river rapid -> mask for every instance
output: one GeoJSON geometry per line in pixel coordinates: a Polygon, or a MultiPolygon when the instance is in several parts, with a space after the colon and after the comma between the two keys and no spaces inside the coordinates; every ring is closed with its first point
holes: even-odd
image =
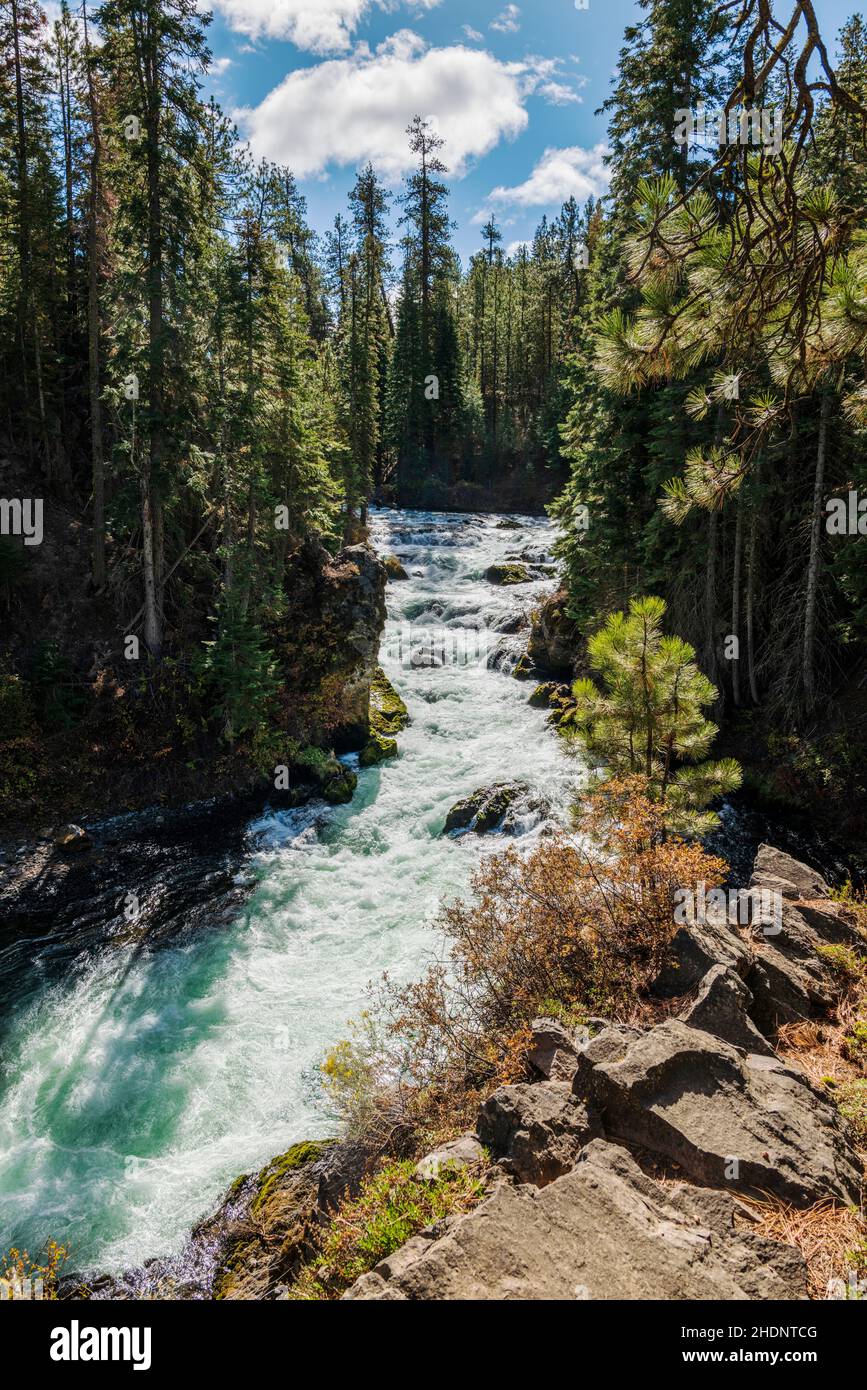
{"type": "MultiPolygon", "coordinates": [[[[191,1225],[213,1208],[230,1181],[298,1141],[334,1132],[318,1073],[322,1058],[364,1003],[366,983],[386,972],[399,981],[417,976],[438,947],[433,923],[440,901],[464,893],[479,856],[512,842],[530,847],[548,824],[563,822],[579,768],[562,753],[541,711],[526,703],[532,686],[511,677],[510,670],[526,640],[525,617],[554,583],[546,564],[554,537],[550,522],[526,517],[502,527],[496,517],[383,511],[370,519],[373,545],[400,558],[410,578],[390,583],[381,661],[411,714],[395,760],[362,771],[352,804],[333,808],[317,802],[289,812],[262,811],[223,852],[219,817],[201,830],[208,882],[197,899],[189,884],[159,931],[125,929],[122,916],[54,925],[5,941],[0,956],[0,1252],[15,1244],[36,1253],[50,1237],[71,1247],[70,1267],[114,1272],[181,1250],[191,1225]],[[530,789],[507,834],[443,836],[445,813],[462,796],[495,781],[519,781],[530,789]],[[532,582],[500,589],[483,578],[489,564],[521,558],[535,567],[532,582]]],[[[160,859],[147,840],[153,903],[198,865],[196,842],[160,859]]],[[[139,870],[127,826],[123,880],[136,892],[139,870]]]]}

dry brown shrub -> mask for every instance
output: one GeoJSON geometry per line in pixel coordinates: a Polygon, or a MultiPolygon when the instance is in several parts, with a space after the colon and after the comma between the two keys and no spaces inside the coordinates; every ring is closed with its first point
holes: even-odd
{"type": "Polygon", "coordinates": [[[695,845],[665,834],[661,808],[644,794],[640,779],[607,783],[590,798],[578,834],[548,840],[526,857],[514,850],[484,860],[473,880],[473,897],[443,906],[438,923],[444,942],[443,956],[419,981],[398,989],[385,982],[374,1013],[384,1021],[392,1053],[391,1074],[407,1080],[421,1104],[446,1109],[502,1080],[513,1080],[523,1074],[529,1022],[542,1013],[574,1021],[591,1014],[625,1018],[640,1012],[649,985],[668,958],[675,927],[673,906],[676,889],[704,882],[710,887],[721,883],[727,866],[695,845]]]}

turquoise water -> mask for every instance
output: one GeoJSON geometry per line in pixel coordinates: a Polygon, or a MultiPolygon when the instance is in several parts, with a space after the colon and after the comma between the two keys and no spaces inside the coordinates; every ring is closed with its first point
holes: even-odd
{"type": "MultiPolygon", "coordinates": [[[[553,539],[548,523],[526,519],[518,530],[498,530],[495,519],[382,511],[371,522],[376,545],[400,553],[411,579],[389,585],[389,617],[381,659],[412,715],[395,761],[363,772],[352,804],[264,815],[250,826],[250,852],[242,870],[254,888],[231,924],[216,919],[156,950],[139,941],[112,938],[12,1005],[0,1068],[0,1251],[16,1243],[36,1252],[50,1236],[71,1246],[73,1267],[117,1270],[180,1249],[192,1223],[212,1209],[230,1181],[304,1138],[327,1134],[334,1128],[319,1082],[318,1063],[364,1002],[365,984],[386,970],[398,980],[417,976],[438,945],[431,923],[441,899],[464,891],[479,854],[502,846],[502,837],[447,839],[440,834],[447,810],[458,798],[492,781],[519,779],[549,798],[556,819],[575,777],[539,711],[526,704],[530,688],[487,663],[511,617],[553,586],[549,579],[501,591],[482,578],[486,565],[514,554],[544,552],[553,539]],[[445,665],[425,665],[425,652],[445,653],[445,665]]],[[[538,812],[525,814],[521,843],[531,844],[544,824],[538,812]]]]}

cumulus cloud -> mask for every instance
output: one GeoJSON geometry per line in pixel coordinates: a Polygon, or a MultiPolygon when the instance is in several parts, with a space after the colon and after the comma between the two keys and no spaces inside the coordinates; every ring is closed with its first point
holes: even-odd
{"type": "Polygon", "coordinates": [[[580,146],[546,149],[529,176],[524,182],[512,187],[498,186],[488,196],[485,207],[471,219],[476,223],[485,221],[492,207],[498,205],[525,207],[539,207],[560,204],[572,195],[581,203],[591,196],[600,197],[608,187],[608,171],[603,161],[608,151],[604,143],[599,143],[589,150],[580,146]]]}
{"type": "Polygon", "coordinates": [[[454,177],[462,177],[471,162],[492,150],[501,139],[515,139],[529,124],[524,101],[550,77],[550,60],[527,59],[504,64],[488,52],[464,46],[429,47],[420,36],[404,28],[373,50],[360,42],[348,57],[331,59],[292,72],[256,106],[233,113],[256,155],[289,165],[298,177],[322,176],[328,165],[360,165],[370,159],[390,181],[396,181],[413,163],[404,131],[416,113],[431,119],[438,133],[447,141],[445,159],[454,177]]]}
{"type": "MultiPolygon", "coordinates": [[[[322,54],[347,51],[357,28],[374,6],[389,10],[394,8],[394,0],[208,0],[224,18],[231,28],[254,38],[289,39],[300,49],[322,54]]],[[[442,0],[404,0],[416,12],[435,8],[442,0]]]]}

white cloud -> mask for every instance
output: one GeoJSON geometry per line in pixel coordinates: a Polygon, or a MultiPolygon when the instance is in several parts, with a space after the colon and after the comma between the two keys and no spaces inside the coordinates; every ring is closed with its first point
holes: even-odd
{"type": "Polygon", "coordinates": [[[506,250],[506,257],[513,258],[520,252],[522,248],[526,248],[528,251],[532,249],[532,242],[528,240],[515,240],[508,244],[506,250]]]}
{"type": "Polygon", "coordinates": [[[222,75],[232,64],[233,60],[228,57],[212,58],[209,68],[209,73],[216,76],[222,75]]]}
{"type": "Polygon", "coordinates": [[[371,159],[386,178],[395,182],[413,163],[404,131],[416,113],[431,119],[446,142],[445,159],[454,178],[464,175],[470,162],[488,153],[502,138],[516,138],[529,124],[524,102],[549,76],[547,59],[504,63],[489,53],[461,45],[430,47],[412,30],[400,30],[372,52],[366,43],[357,44],[351,55],[293,71],[256,106],[233,113],[256,155],[289,165],[298,177],[322,175],[329,164],[359,165],[371,159]]]}
{"type": "Polygon", "coordinates": [[[478,42],[483,40],[483,34],[468,24],[464,24],[463,27],[463,31],[469,41],[478,42]]]}
{"type": "Polygon", "coordinates": [[[484,208],[474,215],[472,222],[477,225],[485,221],[494,205],[536,207],[559,205],[573,195],[581,203],[591,196],[599,197],[607,190],[609,175],[603,160],[608,151],[603,142],[589,150],[579,146],[560,148],[547,148],[529,176],[524,182],[512,187],[499,186],[489,194],[484,208]]]}
{"type": "MultiPolygon", "coordinates": [[[[393,10],[395,0],[210,0],[211,4],[226,20],[231,28],[254,38],[289,39],[299,48],[321,54],[347,51],[357,27],[376,4],[380,9],[393,10]]],[[[442,0],[403,0],[416,12],[436,8],[442,0]]]]}
{"type": "Polygon", "coordinates": [[[517,33],[520,28],[520,19],[521,9],[515,4],[510,2],[490,25],[490,29],[504,33],[517,33]]]}
{"type": "Polygon", "coordinates": [[[572,102],[581,103],[583,98],[571,88],[562,83],[550,81],[543,84],[539,87],[539,94],[552,104],[557,105],[564,105],[572,102]]]}

